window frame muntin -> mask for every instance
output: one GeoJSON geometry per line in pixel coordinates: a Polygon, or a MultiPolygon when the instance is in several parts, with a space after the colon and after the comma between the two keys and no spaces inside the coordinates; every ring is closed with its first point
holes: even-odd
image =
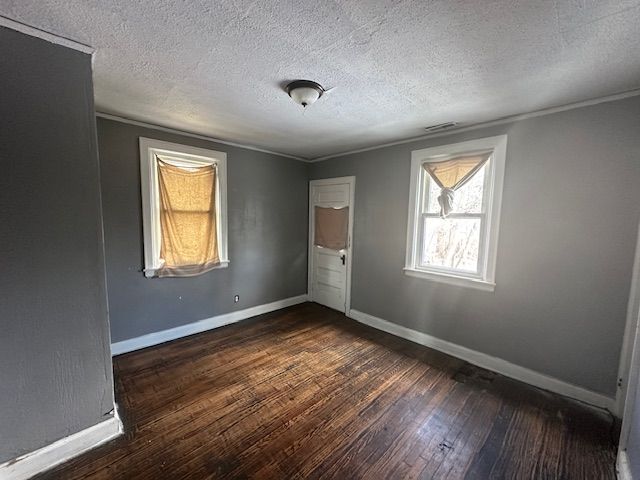
{"type": "Polygon", "coordinates": [[[148,138],[139,137],[143,228],[144,274],[146,278],[156,277],[158,269],[162,267],[160,256],[161,239],[159,190],[157,172],[157,161],[156,156],[165,157],[196,167],[215,165],[217,170],[216,181],[216,213],[218,245],[220,264],[214,268],[226,268],[230,262],[228,255],[227,191],[226,153],[148,138]]]}
{"type": "Polygon", "coordinates": [[[410,276],[461,286],[476,288],[493,292],[495,285],[495,273],[503,186],[506,155],[507,134],[484,138],[412,151],[406,254],[404,272],[410,276]],[[442,161],[461,154],[473,153],[482,150],[492,150],[490,175],[485,175],[485,184],[483,188],[483,205],[486,200],[488,207],[482,233],[485,244],[482,263],[484,271],[482,276],[470,276],[454,269],[444,270],[435,266],[424,267],[420,266],[421,254],[418,250],[421,244],[423,227],[418,223],[422,220],[426,182],[422,180],[422,175],[427,175],[421,165],[426,161],[442,161]]]}
{"type": "MultiPolygon", "coordinates": [[[[476,218],[480,219],[480,224],[477,271],[470,271],[434,265],[425,265],[423,261],[424,223],[424,218],[440,218],[439,213],[428,213],[430,183],[434,182],[423,168],[421,168],[420,178],[421,186],[420,193],[422,197],[417,200],[422,209],[417,227],[418,240],[417,247],[418,248],[415,268],[418,270],[431,271],[481,280],[485,278],[487,263],[487,248],[486,244],[488,239],[486,233],[486,227],[491,198],[491,181],[494,171],[493,152],[487,163],[483,181],[483,193],[480,213],[460,213],[452,212],[446,217],[451,219],[458,218],[476,218]]],[[[439,157],[437,161],[443,161],[439,157]]]]}

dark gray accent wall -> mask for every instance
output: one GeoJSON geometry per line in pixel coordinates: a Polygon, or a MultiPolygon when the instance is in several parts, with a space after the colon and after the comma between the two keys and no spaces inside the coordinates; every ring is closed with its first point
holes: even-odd
{"type": "Polygon", "coordinates": [[[615,394],[618,363],[623,333],[640,208],[640,96],[486,128],[354,154],[312,164],[311,179],[356,175],[352,297],[352,308],[610,396],[615,394]],[[497,263],[495,292],[491,293],[405,276],[404,271],[411,150],[507,133],[508,137],[506,168],[497,263]]]}
{"type": "Polygon", "coordinates": [[[90,56],[70,49],[0,27],[0,160],[2,167],[0,178],[0,382],[0,463],[32,451],[102,421],[113,408],[113,390],[106,297],[98,165],[90,56]]]}
{"type": "Polygon", "coordinates": [[[101,164],[106,256],[112,338],[115,342],[175,327],[218,315],[299,295],[306,293],[307,269],[308,165],[302,162],[278,156],[99,118],[98,131],[101,164]],[[144,278],[139,155],[139,136],[227,152],[228,235],[230,264],[228,268],[214,270],[198,276],[186,278],[144,278]],[[240,295],[240,303],[233,304],[234,294],[240,295]]]}

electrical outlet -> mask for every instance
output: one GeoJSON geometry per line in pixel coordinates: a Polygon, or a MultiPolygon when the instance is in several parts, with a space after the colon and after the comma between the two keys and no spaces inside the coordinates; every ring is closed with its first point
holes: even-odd
{"type": "Polygon", "coordinates": [[[234,298],[234,303],[238,303],[239,301],[239,295],[235,295],[234,298]]]}

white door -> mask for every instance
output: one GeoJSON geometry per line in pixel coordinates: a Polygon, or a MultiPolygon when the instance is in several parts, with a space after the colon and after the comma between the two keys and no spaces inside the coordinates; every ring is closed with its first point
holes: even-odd
{"type": "Polygon", "coordinates": [[[350,282],[353,212],[353,204],[355,181],[355,177],[342,177],[333,179],[315,180],[310,182],[309,243],[309,295],[311,300],[342,312],[348,312],[350,301],[350,282]],[[325,213],[318,209],[333,209],[348,218],[347,233],[343,248],[336,247],[340,242],[332,244],[332,248],[316,244],[324,242],[316,237],[316,212],[325,213]]]}

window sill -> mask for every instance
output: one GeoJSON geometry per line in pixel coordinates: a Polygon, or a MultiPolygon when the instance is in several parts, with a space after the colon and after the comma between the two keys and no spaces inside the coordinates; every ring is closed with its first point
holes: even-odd
{"type": "Polygon", "coordinates": [[[405,275],[447,284],[457,286],[477,289],[480,290],[492,292],[495,290],[495,283],[477,279],[446,274],[447,273],[442,273],[430,272],[407,267],[402,270],[404,270],[405,275]]]}
{"type": "MultiPolygon", "coordinates": [[[[145,277],[150,278],[157,278],[156,275],[156,270],[158,269],[145,269],[143,270],[145,277]]],[[[227,268],[230,262],[228,260],[226,261],[221,261],[219,265],[215,266],[212,270],[218,269],[227,268]]]]}

